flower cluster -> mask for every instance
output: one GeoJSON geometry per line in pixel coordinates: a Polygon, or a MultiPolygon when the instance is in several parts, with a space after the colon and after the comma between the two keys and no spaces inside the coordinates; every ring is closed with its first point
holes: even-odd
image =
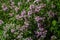
{"type": "Polygon", "coordinates": [[[0,40],[46,40],[44,39],[49,40],[54,40],[59,38],[60,40],[60,28],[59,30],[60,26],[60,13],[59,15],[60,11],[60,6],[58,1],[58,3],[55,1],[50,0],[48,3],[48,0],[42,1],[44,0],[19,0],[21,1],[17,0],[10,0],[4,1],[6,0],[0,2],[1,3],[0,7],[1,5],[0,12],[0,28],[1,30],[0,31],[2,30],[2,32],[0,32],[0,34],[1,35],[0,38],[3,38],[0,40]],[[51,1],[51,5],[50,3],[51,1]],[[54,3],[55,2],[57,3],[54,3]],[[58,10],[55,10],[56,9],[58,10]]]}

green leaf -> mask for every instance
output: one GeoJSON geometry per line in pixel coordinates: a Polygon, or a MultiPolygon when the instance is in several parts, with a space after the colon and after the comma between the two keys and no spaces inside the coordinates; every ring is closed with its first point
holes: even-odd
{"type": "Polygon", "coordinates": [[[4,34],[3,33],[2,29],[1,31],[0,29],[0,35],[4,34]]]}
{"type": "Polygon", "coordinates": [[[53,26],[56,26],[56,22],[57,24],[56,20],[53,20],[52,23],[53,26]]]}
{"type": "Polygon", "coordinates": [[[53,31],[54,29],[54,27],[51,27],[50,30],[53,31]]]}

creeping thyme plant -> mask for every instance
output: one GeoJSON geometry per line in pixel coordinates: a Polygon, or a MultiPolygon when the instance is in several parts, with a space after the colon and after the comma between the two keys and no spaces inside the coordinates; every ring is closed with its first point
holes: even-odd
{"type": "Polygon", "coordinates": [[[0,40],[60,40],[60,0],[0,0],[0,40]]]}

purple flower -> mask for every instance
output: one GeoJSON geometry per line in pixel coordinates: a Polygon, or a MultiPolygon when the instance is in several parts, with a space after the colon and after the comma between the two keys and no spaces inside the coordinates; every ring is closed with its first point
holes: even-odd
{"type": "Polygon", "coordinates": [[[43,34],[43,33],[39,31],[35,31],[36,37],[38,37],[43,34]]]}
{"type": "Polygon", "coordinates": [[[18,12],[19,8],[17,7],[15,7],[16,14],[18,12]]]}
{"type": "Polygon", "coordinates": [[[35,5],[31,4],[29,8],[31,9],[31,10],[35,8],[35,5]]]}
{"type": "Polygon", "coordinates": [[[23,18],[26,13],[26,11],[24,9],[21,13],[21,15],[23,18]]]}
{"type": "Polygon", "coordinates": [[[28,16],[30,17],[32,13],[32,11],[28,11],[28,16]]]}
{"type": "Polygon", "coordinates": [[[7,9],[8,9],[6,5],[4,4],[3,3],[2,8],[5,12],[7,9]]]}
{"type": "Polygon", "coordinates": [[[52,35],[51,38],[51,40],[54,40],[58,38],[54,35],[52,35]]]}
{"type": "Polygon", "coordinates": [[[11,5],[10,8],[13,9],[15,8],[15,4],[16,3],[12,2],[9,4],[11,5]]]}
{"type": "Polygon", "coordinates": [[[23,37],[22,34],[24,33],[20,33],[17,37],[17,39],[21,39],[23,37]]]}
{"type": "Polygon", "coordinates": [[[0,25],[4,23],[1,19],[0,21],[0,25]]]}
{"type": "Polygon", "coordinates": [[[41,27],[41,24],[39,23],[37,23],[38,27],[41,27]]]}
{"type": "Polygon", "coordinates": [[[51,8],[55,8],[55,5],[53,4],[51,4],[51,8]]]}
{"type": "Polygon", "coordinates": [[[11,6],[14,6],[15,3],[13,2],[11,2],[11,6]]]}
{"type": "Polygon", "coordinates": [[[40,18],[39,16],[36,16],[35,19],[37,22],[41,19],[40,18]]]}
{"type": "Polygon", "coordinates": [[[41,6],[36,6],[35,8],[35,12],[39,12],[41,10],[41,6]]]}
{"type": "Polygon", "coordinates": [[[41,3],[40,6],[42,8],[46,6],[46,4],[41,3]]]}
{"type": "Polygon", "coordinates": [[[41,34],[42,36],[42,32],[37,32],[37,36],[38,38],[41,34]]]}
{"type": "Polygon", "coordinates": [[[20,2],[18,2],[18,6],[19,6],[23,3],[20,2]]]}
{"type": "Polygon", "coordinates": [[[32,0],[27,0],[27,2],[30,2],[32,0]]]}
{"type": "Polygon", "coordinates": [[[53,11],[52,13],[51,9],[48,13],[49,18],[50,17],[53,17],[55,15],[53,11]]]}
{"type": "Polygon", "coordinates": [[[11,3],[13,0],[10,0],[11,3]]]}
{"type": "Polygon", "coordinates": [[[13,13],[9,13],[9,16],[13,17],[11,16],[15,15],[13,13]]]}
{"type": "Polygon", "coordinates": [[[18,14],[17,16],[16,14],[16,19],[21,19],[23,17],[18,14]]]}
{"type": "Polygon", "coordinates": [[[40,31],[44,31],[44,28],[39,28],[40,31]]]}
{"type": "Polygon", "coordinates": [[[38,31],[36,32],[34,33],[36,33],[36,37],[44,37],[42,38],[46,37],[47,32],[43,31],[44,32],[38,31]]]}
{"type": "Polygon", "coordinates": [[[27,29],[29,25],[30,24],[25,24],[18,30],[23,31],[27,30],[27,29]]]}
{"type": "Polygon", "coordinates": [[[42,0],[35,0],[34,3],[36,2],[37,3],[41,1],[42,0]]]}
{"type": "Polygon", "coordinates": [[[28,38],[25,39],[27,40],[32,40],[32,38],[30,37],[28,38]]]}
{"type": "Polygon", "coordinates": [[[44,37],[42,38],[46,37],[47,31],[48,30],[44,30],[42,33],[41,37],[44,37]]]}
{"type": "Polygon", "coordinates": [[[14,33],[16,31],[13,29],[11,29],[11,33],[14,33]]]}
{"type": "Polygon", "coordinates": [[[41,0],[36,0],[34,1],[39,2],[41,0]]]}
{"type": "Polygon", "coordinates": [[[24,22],[25,25],[29,26],[29,23],[28,22],[24,22]]]}
{"type": "Polygon", "coordinates": [[[38,16],[36,16],[35,19],[37,22],[41,20],[43,20],[43,18],[38,16]]]}

